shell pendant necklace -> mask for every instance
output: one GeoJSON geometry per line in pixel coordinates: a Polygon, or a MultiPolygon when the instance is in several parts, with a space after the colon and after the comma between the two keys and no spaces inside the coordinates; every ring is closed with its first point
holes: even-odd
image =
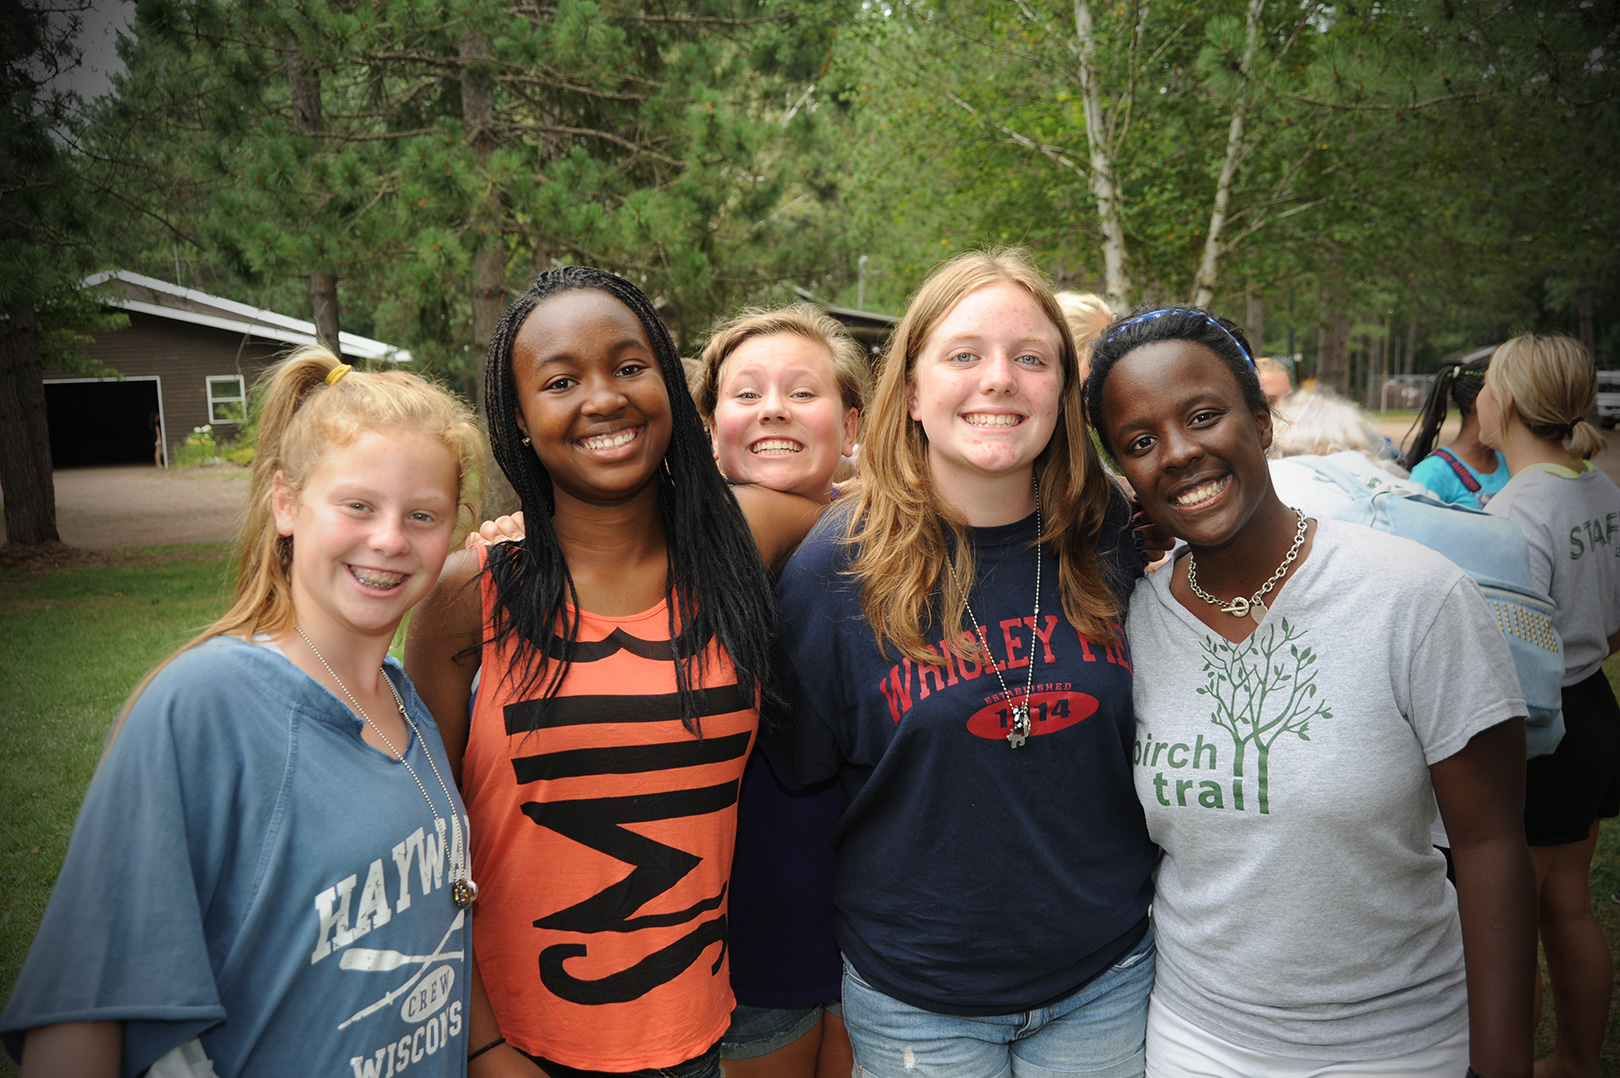
{"type": "MultiPolygon", "coordinates": [[[[459,868],[460,874],[451,882],[450,895],[456,908],[464,910],[473,904],[478,894],[477,884],[470,877],[467,846],[464,842],[458,814],[455,810],[453,798],[416,725],[407,712],[402,697],[390,678],[385,673],[382,678],[391,691],[401,716],[420,746],[445,796],[450,809],[451,865],[459,868]]],[[[444,823],[426,787],[415,770],[366,712],[302,628],[295,622],[294,629],[349,701],[354,710],[381,740],[390,753],[402,764],[415,782],[427,802],[440,835],[445,833],[444,823]]]]}
{"type": "Polygon", "coordinates": [[[1249,597],[1237,596],[1229,602],[1219,599],[1202,589],[1198,583],[1196,569],[1196,556],[1191,554],[1187,557],[1188,584],[1195,596],[1206,602],[1219,608],[1224,613],[1238,618],[1251,617],[1257,624],[1262,622],[1268,612],[1263,600],[1282,578],[1296,559],[1306,536],[1308,518],[1304,512],[1295,507],[1297,519],[1296,535],[1282,562],[1260,588],[1249,597]]]}

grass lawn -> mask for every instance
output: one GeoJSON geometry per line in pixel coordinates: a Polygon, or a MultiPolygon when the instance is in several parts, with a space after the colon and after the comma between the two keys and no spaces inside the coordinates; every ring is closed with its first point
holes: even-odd
{"type": "MultiPolygon", "coordinates": [[[[127,563],[71,568],[39,576],[0,572],[0,746],[0,770],[6,777],[0,803],[0,867],[8,884],[0,898],[0,980],[9,995],[65,852],[77,808],[101,752],[105,735],[124,697],[149,668],[219,614],[226,604],[228,571],[225,547],[148,548],[127,563]]],[[[16,1073],[7,1059],[0,1062],[0,1074],[16,1073]]]]}
{"type": "MultiPolygon", "coordinates": [[[[0,766],[6,776],[0,803],[0,865],[8,885],[0,895],[0,984],[9,995],[65,852],[77,807],[99,757],[106,732],[129,688],[156,662],[224,610],[229,570],[224,547],[145,548],[128,563],[65,569],[37,577],[0,570],[0,766]]],[[[1620,820],[1604,825],[1592,878],[1595,909],[1613,946],[1620,942],[1620,906],[1608,897],[1620,887],[1620,820]]],[[[1620,1078],[1620,1001],[1611,1012],[1603,1074],[1620,1078]]],[[[1550,1003],[1538,1040],[1538,1054],[1550,1053],[1550,1003]]],[[[1612,682],[1620,686],[1619,655],[1606,666],[1612,682]]],[[[9,1060],[0,1059],[0,1076],[16,1074],[9,1060]]]]}

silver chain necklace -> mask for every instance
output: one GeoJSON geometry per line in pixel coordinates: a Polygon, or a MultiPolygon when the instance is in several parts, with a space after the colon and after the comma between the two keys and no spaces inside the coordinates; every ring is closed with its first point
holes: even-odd
{"type": "MultiPolygon", "coordinates": [[[[1012,748],[1022,747],[1030,735],[1032,724],[1030,706],[1035,668],[1040,652],[1033,637],[1031,643],[1028,674],[1023,703],[1015,705],[1012,693],[999,667],[990,653],[986,634],[978,622],[951,561],[947,559],[946,564],[955,585],[962,593],[966,610],[973,624],[977,636],[985,650],[985,659],[996,674],[1009,704],[1010,720],[1006,739],[1012,748]]],[[[1034,606],[1034,624],[1038,630],[1040,609],[1041,576],[1040,538],[1043,533],[1041,512],[1038,503],[1036,509],[1037,526],[1036,555],[1036,580],[1034,606]]]]}
{"type": "MultiPolygon", "coordinates": [[[[407,712],[402,697],[390,678],[384,673],[383,678],[393,695],[400,714],[421,747],[449,805],[452,839],[451,864],[460,866],[461,875],[452,881],[450,893],[455,907],[465,910],[477,899],[478,889],[470,876],[468,861],[469,852],[463,841],[461,827],[452,796],[418,728],[407,712]]],[[[444,822],[425,786],[402,752],[396,749],[377,724],[372,720],[302,628],[295,623],[294,629],[347,698],[356,712],[382,741],[390,753],[406,768],[427,802],[435,821],[436,830],[442,835],[444,822]]]]}
{"type": "Polygon", "coordinates": [[[1260,588],[1248,598],[1239,596],[1228,602],[1219,599],[1204,591],[1197,582],[1195,555],[1188,554],[1188,584],[1194,595],[1206,602],[1219,608],[1224,613],[1239,618],[1249,616],[1258,624],[1264,619],[1268,611],[1262,600],[1277,584],[1297,557],[1306,535],[1307,517],[1302,510],[1294,508],[1298,521],[1296,535],[1282,562],[1260,588]]]}

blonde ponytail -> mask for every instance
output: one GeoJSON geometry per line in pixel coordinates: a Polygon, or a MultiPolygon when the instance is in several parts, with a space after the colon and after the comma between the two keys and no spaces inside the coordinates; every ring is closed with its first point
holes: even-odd
{"type": "Polygon", "coordinates": [[[160,662],[135,688],[119,712],[113,736],[146,686],[176,656],[218,635],[251,639],[261,633],[279,636],[292,629],[294,614],[291,595],[292,537],[279,534],[270,503],[277,476],[296,495],[329,452],[351,443],[362,430],[410,430],[433,438],[451,452],[458,462],[458,525],[465,526],[477,519],[476,483],[483,459],[483,442],[466,403],[414,374],[401,371],[366,372],[352,369],[322,347],[311,346],[299,350],[267,372],[260,384],[261,409],[248,503],[237,535],[235,596],[231,607],[220,618],[160,662]]]}
{"type": "Polygon", "coordinates": [[[1539,333],[1516,336],[1499,346],[1492,355],[1485,381],[1499,401],[1510,401],[1513,415],[1536,437],[1559,444],[1575,461],[1588,461],[1606,446],[1606,438],[1585,418],[1595,405],[1597,389],[1595,364],[1589,351],[1577,340],[1562,333],[1539,333]]]}

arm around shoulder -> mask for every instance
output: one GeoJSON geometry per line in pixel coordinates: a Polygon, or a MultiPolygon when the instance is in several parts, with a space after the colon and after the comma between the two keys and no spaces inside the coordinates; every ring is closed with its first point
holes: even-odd
{"type": "Polygon", "coordinates": [[[477,647],[482,642],[482,604],[478,584],[481,568],[478,550],[464,550],[451,554],[432,592],[413,610],[403,659],[406,672],[439,727],[456,781],[460,783],[462,757],[467,743],[472,685],[480,663],[477,647]]]}
{"type": "Polygon", "coordinates": [[[781,492],[755,484],[732,486],[732,492],[749,526],[767,569],[774,575],[780,572],[786,561],[815,524],[824,506],[799,495],[781,492]]]}

